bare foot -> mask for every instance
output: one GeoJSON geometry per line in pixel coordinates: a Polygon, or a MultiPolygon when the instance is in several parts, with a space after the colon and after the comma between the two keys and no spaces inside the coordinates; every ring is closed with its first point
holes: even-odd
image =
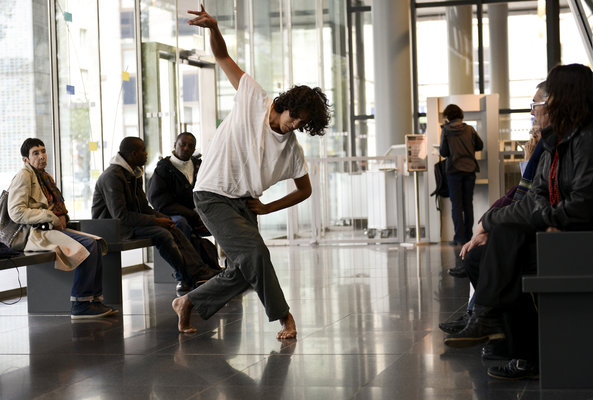
{"type": "Polygon", "coordinates": [[[296,324],[291,313],[288,313],[287,317],[279,320],[283,328],[277,335],[277,339],[294,339],[297,335],[296,324]]]}
{"type": "Polygon", "coordinates": [[[179,332],[184,333],[192,333],[198,331],[191,324],[190,320],[191,312],[193,305],[189,300],[188,295],[183,296],[173,300],[172,305],[173,310],[177,313],[178,317],[178,328],[179,332]]]}

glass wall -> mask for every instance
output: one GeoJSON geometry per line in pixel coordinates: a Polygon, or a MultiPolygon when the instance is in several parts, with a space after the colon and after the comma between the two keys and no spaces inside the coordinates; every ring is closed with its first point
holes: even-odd
{"type": "MultiPolygon", "coordinates": [[[[55,176],[56,170],[52,123],[51,77],[48,22],[48,2],[44,0],[36,0],[25,2],[14,0],[4,0],[0,9],[0,84],[0,137],[2,141],[0,161],[0,191],[8,189],[13,176],[22,168],[23,164],[20,153],[20,148],[24,140],[29,137],[36,137],[44,141],[48,154],[48,164],[46,171],[55,176]]],[[[20,267],[20,276],[13,270],[0,271],[0,292],[26,284],[25,267],[20,267]]]]}
{"type": "Polygon", "coordinates": [[[52,123],[51,81],[47,16],[48,10],[46,1],[38,0],[27,2],[12,0],[3,2],[0,14],[0,87],[0,133],[2,140],[2,155],[0,159],[0,190],[7,189],[13,176],[23,165],[20,153],[21,144],[27,137],[38,137],[45,143],[48,153],[48,164],[47,171],[55,176],[55,164],[52,123]]]}
{"type": "Polygon", "coordinates": [[[102,171],[102,140],[101,101],[98,23],[98,10],[96,0],[87,0],[77,1],[59,0],[55,2],[56,10],[56,21],[58,72],[58,97],[62,190],[71,218],[90,218],[91,194],[95,184],[91,178],[91,169],[102,171]]]}
{"type": "Polygon", "coordinates": [[[123,0],[119,2],[99,2],[95,0],[57,0],[55,4],[55,16],[57,49],[59,122],[62,189],[71,218],[89,218],[93,192],[96,179],[109,164],[109,160],[117,152],[119,143],[124,136],[138,136],[138,112],[136,90],[137,81],[134,6],[134,0],[123,0]],[[113,30],[114,22],[117,28],[113,30]]]}

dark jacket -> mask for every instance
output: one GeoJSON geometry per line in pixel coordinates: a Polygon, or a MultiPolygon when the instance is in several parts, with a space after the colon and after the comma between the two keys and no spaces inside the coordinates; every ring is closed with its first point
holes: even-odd
{"type": "Polygon", "coordinates": [[[479,171],[479,166],[475,157],[475,152],[483,149],[483,142],[474,129],[474,128],[464,123],[452,127],[450,122],[442,125],[441,141],[439,149],[440,155],[447,158],[447,174],[461,172],[471,173],[479,171]]]}
{"type": "Polygon", "coordinates": [[[101,174],[97,181],[93,197],[92,214],[92,219],[111,218],[120,219],[122,237],[131,237],[135,226],[150,226],[155,225],[155,217],[166,217],[151,208],[148,202],[142,186],[142,179],[143,171],[138,168],[133,172],[121,155],[117,154],[111,161],[111,165],[101,174]]]}
{"type": "Polygon", "coordinates": [[[487,232],[494,224],[507,223],[527,224],[541,231],[551,226],[563,230],[593,230],[593,123],[589,123],[586,127],[576,130],[568,135],[557,145],[557,138],[550,126],[542,131],[542,140],[544,151],[541,157],[531,190],[527,194],[522,201],[510,205],[502,209],[492,210],[485,215],[482,223],[487,232]],[[555,206],[551,206],[549,200],[549,177],[550,167],[557,146],[559,154],[558,169],[558,183],[561,201],[555,206]]]}
{"type": "MultiPolygon", "coordinates": [[[[157,210],[169,216],[178,215],[184,216],[193,227],[201,221],[195,209],[193,198],[193,186],[181,172],[173,165],[169,156],[160,160],[148,185],[148,198],[153,207],[157,210]]],[[[191,159],[194,165],[193,178],[194,183],[202,160],[197,156],[192,156],[191,159]]]]}

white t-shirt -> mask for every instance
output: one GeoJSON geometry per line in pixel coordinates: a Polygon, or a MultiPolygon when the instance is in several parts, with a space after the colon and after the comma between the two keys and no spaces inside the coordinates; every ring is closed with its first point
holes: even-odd
{"type": "Polygon", "coordinates": [[[200,167],[194,190],[211,192],[233,198],[250,197],[257,198],[272,185],[282,180],[300,178],[308,173],[303,150],[297,140],[294,132],[280,134],[273,131],[269,124],[269,114],[272,100],[255,80],[246,73],[241,77],[235,99],[235,106],[218,128],[200,167]]]}

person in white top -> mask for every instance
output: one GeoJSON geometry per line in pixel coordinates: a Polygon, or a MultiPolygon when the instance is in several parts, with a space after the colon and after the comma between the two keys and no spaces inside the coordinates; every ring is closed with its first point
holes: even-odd
{"type": "Polygon", "coordinates": [[[191,310],[195,307],[202,318],[207,319],[234,297],[250,288],[255,290],[264,306],[270,321],[280,320],[283,329],[276,335],[278,339],[296,338],[296,325],[276,276],[268,250],[258,230],[257,215],[270,213],[295,205],[309,197],[312,191],[303,151],[293,130],[307,131],[311,135],[323,135],[331,117],[326,95],[318,88],[296,86],[274,99],[270,98],[256,81],[239,68],[229,54],[216,20],[206,12],[202,6],[200,11],[188,11],[195,16],[188,24],[210,29],[210,44],[216,60],[237,92],[233,109],[218,128],[200,167],[195,188],[198,213],[227,256],[227,268],[218,275],[190,293],[174,300],[172,306],[178,316],[178,328],[180,332],[196,332],[190,321],[191,310]],[[284,179],[293,179],[296,190],[277,200],[265,205],[258,199],[267,188],[284,179]]]}

